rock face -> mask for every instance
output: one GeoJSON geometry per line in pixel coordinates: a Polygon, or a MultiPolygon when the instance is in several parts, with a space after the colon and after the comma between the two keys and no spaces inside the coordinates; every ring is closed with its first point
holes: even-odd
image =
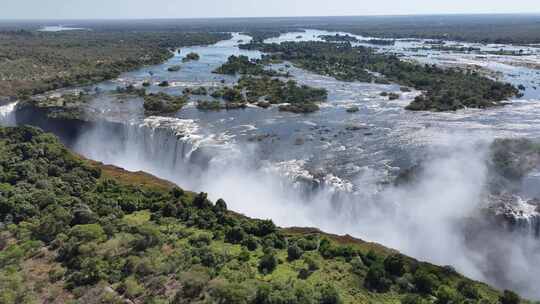
{"type": "Polygon", "coordinates": [[[507,229],[513,232],[517,232],[527,234],[535,237],[536,238],[540,238],[540,200],[536,199],[526,201],[517,195],[505,194],[500,195],[491,195],[487,198],[488,202],[488,214],[494,217],[496,223],[500,223],[507,229]]]}

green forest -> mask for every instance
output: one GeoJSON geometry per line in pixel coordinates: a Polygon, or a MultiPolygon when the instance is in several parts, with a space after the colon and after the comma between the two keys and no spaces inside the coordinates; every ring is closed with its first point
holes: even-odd
{"type": "Polygon", "coordinates": [[[229,38],[231,34],[221,33],[193,33],[166,31],[160,31],[156,32],[148,31],[141,32],[113,30],[101,31],[81,31],[50,33],[22,30],[0,30],[0,97],[8,97],[33,95],[55,89],[72,86],[90,84],[117,77],[120,73],[138,68],[144,65],[149,65],[161,63],[174,55],[171,51],[179,47],[197,45],[212,44],[220,40],[229,38]]]}

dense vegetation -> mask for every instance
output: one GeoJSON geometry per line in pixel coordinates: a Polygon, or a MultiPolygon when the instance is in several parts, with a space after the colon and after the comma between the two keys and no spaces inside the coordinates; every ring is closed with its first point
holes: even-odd
{"type": "Polygon", "coordinates": [[[540,19],[539,15],[517,15],[502,14],[498,15],[455,15],[395,16],[351,17],[331,18],[324,24],[313,27],[324,29],[349,32],[360,35],[390,38],[423,38],[490,43],[500,43],[521,44],[540,43],[539,23],[540,19]]]}
{"type": "Polygon", "coordinates": [[[225,201],[210,202],[205,193],[194,194],[143,173],[131,173],[81,159],[64,148],[54,136],[30,127],[0,128],[0,302],[4,304],[50,302],[79,303],[210,303],[321,303],[499,303],[519,303],[519,296],[509,292],[501,294],[482,284],[465,279],[450,268],[442,268],[419,262],[382,247],[350,238],[326,235],[312,229],[281,230],[268,220],[254,220],[228,211],[225,201]]]}
{"type": "Polygon", "coordinates": [[[217,74],[235,75],[239,74],[244,75],[271,76],[279,76],[288,77],[288,74],[281,74],[276,71],[272,69],[266,69],[264,61],[260,59],[258,60],[251,60],[246,56],[242,55],[238,56],[233,55],[228,58],[227,62],[222,65],[213,72],[217,74]]]}
{"type": "Polygon", "coordinates": [[[292,62],[302,68],[324,75],[332,76],[339,80],[387,83],[394,82],[424,91],[423,95],[417,97],[406,109],[413,110],[424,110],[441,111],[454,110],[466,107],[483,108],[498,105],[502,101],[519,94],[518,89],[509,84],[495,81],[481,75],[474,71],[455,68],[444,69],[433,65],[421,65],[400,60],[397,56],[386,54],[377,53],[370,48],[360,47],[352,47],[350,43],[300,42],[290,42],[279,44],[260,44],[254,43],[241,46],[248,49],[258,49],[292,62]]]}
{"type": "Polygon", "coordinates": [[[339,34],[334,34],[336,35],[322,35],[318,37],[320,38],[327,42],[349,42],[353,43],[355,42],[359,42],[359,41],[356,37],[348,35],[348,34],[343,35],[339,34]]]}
{"type": "Polygon", "coordinates": [[[395,44],[395,40],[385,39],[370,39],[364,42],[375,45],[380,45],[384,46],[393,45],[395,44]]]}
{"type": "Polygon", "coordinates": [[[122,72],[134,69],[144,65],[158,64],[173,55],[170,50],[180,46],[210,44],[229,37],[229,34],[167,32],[144,32],[96,31],[73,31],[54,33],[39,32],[24,30],[0,31],[0,98],[18,95],[29,95],[63,87],[93,83],[116,77],[122,72]]]}
{"type": "Polygon", "coordinates": [[[194,52],[189,52],[182,60],[183,62],[196,61],[200,60],[200,56],[199,54],[194,52]]]}
{"type": "Polygon", "coordinates": [[[234,87],[224,87],[211,93],[211,97],[224,99],[226,105],[218,107],[219,103],[204,101],[199,102],[198,109],[216,110],[222,108],[227,108],[227,109],[243,107],[247,103],[257,104],[266,109],[269,104],[277,104],[288,103],[289,105],[281,105],[279,110],[300,113],[307,113],[319,110],[317,103],[326,101],[328,92],[324,89],[310,87],[306,85],[299,85],[293,80],[284,81],[278,78],[274,78],[267,76],[260,77],[250,76],[242,76],[234,87]]]}
{"type": "Polygon", "coordinates": [[[151,93],[147,95],[144,95],[144,102],[143,106],[145,111],[145,115],[158,115],[169,114],[174,113],[180,110],[188,101],[188,97],[184,95],[179,96],[175,96],[171,95],[161,92],[157,93],[151,93]]]}

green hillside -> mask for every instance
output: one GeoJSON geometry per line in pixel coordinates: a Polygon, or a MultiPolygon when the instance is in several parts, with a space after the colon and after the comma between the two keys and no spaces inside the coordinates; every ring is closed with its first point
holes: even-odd
{"type": "Polygon", "coordinates": [[[329,235],[314,229],[301,228],[281,229],[268,220],[251,219],[227,210],[225,201],[210,202],[205,194],[188,192],[142,172],[132,173],[83,159],[64,148],[54,136],[30,127],[0,128],[0,223],[0,303],[244,303],[271,304],[318,303],[322,304],[347,303],[516,303],[520,300],[508,291],[502,299],[500,293],[484,284],[466,279],[449,267],[441,267],[419,262],[379,245],[347,237],[329,235]]]}

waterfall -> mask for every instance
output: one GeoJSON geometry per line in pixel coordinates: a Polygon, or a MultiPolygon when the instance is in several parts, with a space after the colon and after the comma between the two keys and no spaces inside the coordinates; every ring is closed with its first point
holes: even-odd
{"type": "Polygon", "coordinates": [[[520,197],[521,196],[504,194],[499,196],[491,196],[491,205],[488,207],[497,224],[502,225],[508,230],[525,236],[530,236],[536,238],[540,238],[540,202],[537,200],[525,200],[520,197]]]}
{"type": "Polygon", "coordinates": [[[205,135],[201,133],[198,124],[192,120],[164,117],[149,117],[142,121],[124,123],[115,125],[112,129],[110,124],[104,123],[98,123],[87,130],[84,130],[75,143],[73,149],[86,157],[109,164],[113,164],[132,171],[145,171],[184,185],[190,185],[185,180],[193,179],[204,170],[214,155],[220,155],[220,153],[210,153],[211,149],[217,145],[217,138],[213,135],[205,135]]]}
{"type": "Polygon", "coordinates": [[[15,112],[17,102],[11,102],[13,103],[8,103],[0,106],[0,125],[3,126],[12,126],[16,125],[15,112]]]}

